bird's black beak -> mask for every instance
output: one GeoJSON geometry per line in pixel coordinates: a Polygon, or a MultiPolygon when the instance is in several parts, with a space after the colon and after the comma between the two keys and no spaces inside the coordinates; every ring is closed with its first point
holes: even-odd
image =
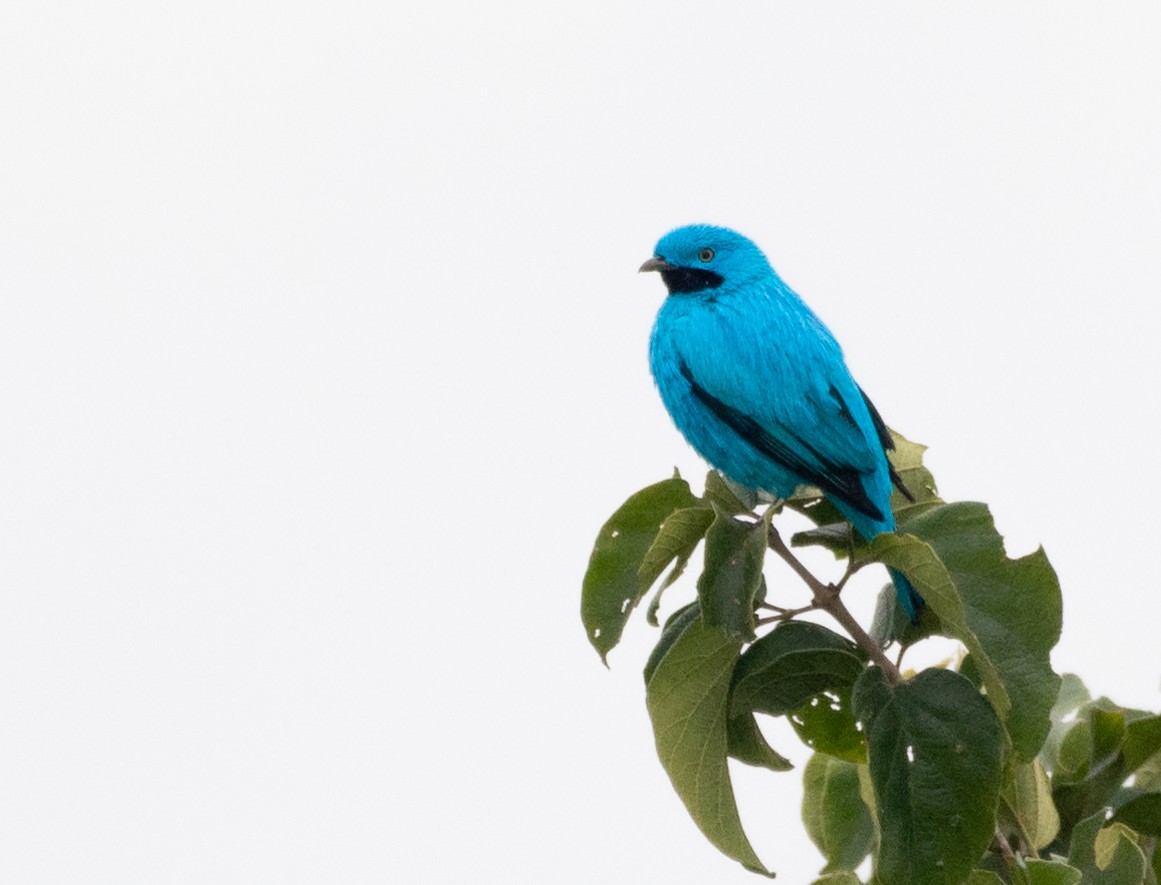
{"type": "Polygon", "coordinates": [[[658,256],[654,256],[643,263],[639,269],[639,272],[660,272],[674,269],[675,268],[662,258],[658,256]]]}

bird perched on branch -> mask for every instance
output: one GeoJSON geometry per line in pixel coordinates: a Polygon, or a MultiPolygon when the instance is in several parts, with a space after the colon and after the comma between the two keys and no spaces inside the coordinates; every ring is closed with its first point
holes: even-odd
{"type": "MultiPolygon", "coordinates": [[[[640,270],[659,272],[670,293],[658,313],[650,341],[651,369],[664,404],[684,437],[706,460],[735,483],[785,499],[803,484],[818,487],[866,541],[896,528],[890,502],[892,483],[910,496],[885,454],[895,446],[881,416],[848,372],[840,347],[826,327],[772,268],[762,251],[749,239],[727,228],[693,224],[665,234],[640,270]]],[[[903,574],[890,571],[901,606],[913,622],[924,603],[903,574]]]]}

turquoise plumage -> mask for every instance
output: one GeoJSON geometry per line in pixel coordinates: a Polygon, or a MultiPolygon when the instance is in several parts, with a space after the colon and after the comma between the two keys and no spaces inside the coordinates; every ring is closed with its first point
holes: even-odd
{"type": "MultiPolygon", "coordinates": [[[[650,365],[663,402],[686,440],[713,466],[740,485],[785,499],[803,484],[818,487],[866,541],[896,528],[889,502],[893,483],[907,493],[885,455],[894,444],[878,412],[850,375],[839,346],[827,328],[775,272],[760,249],[746,237],[726,228],[695,224],[665,234],[640,270],[659,272],[670,292],[655,321],[650,344],[650,365]]],[[[903,575],[891,571],[900,602],[910,619],[916,621],[923,602],[903,575]]]]}

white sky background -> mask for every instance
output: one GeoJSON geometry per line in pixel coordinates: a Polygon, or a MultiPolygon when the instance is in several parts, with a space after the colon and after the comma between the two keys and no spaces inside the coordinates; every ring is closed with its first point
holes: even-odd
{"type": "MultiPolygon", "coordinates": [[[[945,498],[989,501],[1014,555],[1044,544],[1064,583],[1065,631],[1054,661],[1121,702],[1161,709],[1157,548],[1161,203],[1161,14],[1154,3],[497,3],[202,3],[5,3],[0,13],[0,475],[0,879],[7,881],[756,882],[698,834],[656,761],[639,672],[656,632],[635,622],[607,672],[587,644],[578,616],[580,580],[597,527],[629,493],[679,467],[699,484],[704,468],[671,426],[648,377],[645,342],[664,288],[635,271],[664,231],[692,220],[727,224],[751,235],[842,341],[852,370],[892,426],[925,444],[945,498]]],[[[738,782],[753,843],[784,883],[806,882],[821,863],[799,824],[800,775],[741,771],[738,782]]],[[[883,576],[868,575],[848,593],[863,616],[883,576]]],[[[775,728],[776,745],[803,761],[792,736],[775,728]]]]}

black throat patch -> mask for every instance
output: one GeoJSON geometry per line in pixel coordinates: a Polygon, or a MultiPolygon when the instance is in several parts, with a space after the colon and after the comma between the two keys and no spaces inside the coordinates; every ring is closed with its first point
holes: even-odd
{"type": "Polygon", "coordinates": [[[724,278],[715,272],[701,268],[675,266],[661,271],[662,278],[670,293],[693,293],[720,287],[724,282],[724,278]]]}

